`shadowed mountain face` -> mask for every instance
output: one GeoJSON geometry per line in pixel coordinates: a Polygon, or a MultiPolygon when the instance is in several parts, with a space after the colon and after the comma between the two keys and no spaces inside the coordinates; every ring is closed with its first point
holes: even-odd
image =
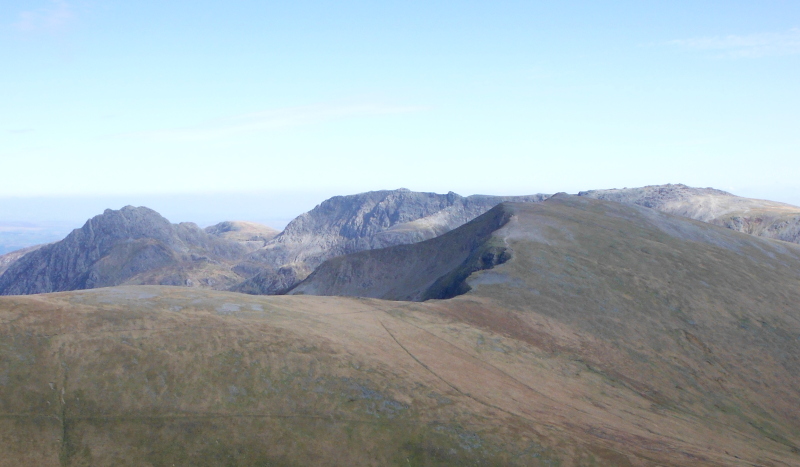
{"type": "Polygon", "coordinates": [[[358,253],[329,261],[295,290],[314,284],[356,295],[423,297],[432,289],[462,293],[450,299],[416,302],[321,296],[257,296],[175,287],[121,287],[35,296],[0,297],[0,465],[107,465],[141,463],[156,465],[427,465],[624,466],[631,465],[704,466],[796,465],[800,462],[800,267],[800,247],[640,207],[558,194],[543,203],[504,204],[440,238],[412,245],[358,253]],[[352,280],[322,279],[330,271],[342,271],[346,263],[352,280]],[[373,284],[363,283],[362,269],[372,272],[373,284]],[[413,268],[391,254],[403,251],[413,268]]]}
{"type": "Polygon", "coordinates": [[[445,195],[432,193],[413,192],[405,189],[378,191],[348,196],[333,197],[292,221],[280,235],[266,245],[264,250],[251,255],[253,265],[264,264],[270,266],[233,290],[254,294],[275,294],[284,292],[303,279],[325,260],[345,254],[403,244],[409,244],[436,237],[466,223],[504,201],[525,202],[542,202],[548,195],[512,196],[508,197],[475,195],[464,197],[451,192],[445,195]]]}
{"type": "Polygon", "coordinates": [[[675,185],[665,185],[626,189],[595,190],[580,192],[581,196],[643,206],[661,211],[710,223],[753,235],[767,237],[800,244],[800,207],[777,202],[739,197],[723,191],[710,188],[694,188],[679,184],[675,185]]]}
{"type": "Polygon", "coordinates": [[[290,294],[357,296],[396,300],[420,301],[435,298],[449,298],[469,290],[464,281],[472,272],[492,267],[507,260],[509,256],[504,245],[491,236],[511,218],[507,205],[499,205],[461,227],[433,239],[409,245],[400,245],[381,249],[365,251],[331,259],[322,264],[305,280],[292,290],[290,294]]]}
{"type": "Polygon", "coordinates": [[[101,287],[130,283],[145,283],[169,285],[192,285],[193,281],[203,282],[208,285],[218,282],[228,286],[244,279],[231,271],[231,264],[253,249],[243,244],[210,235],[191,223],[172,224],[153,210],[128,206],[118,211],[108,210],[90,220],[80,229],[76,229],[62,241],[39,248],[14,261],[0,277],[0,294],[7,295],[40,293],[101,287]]]}

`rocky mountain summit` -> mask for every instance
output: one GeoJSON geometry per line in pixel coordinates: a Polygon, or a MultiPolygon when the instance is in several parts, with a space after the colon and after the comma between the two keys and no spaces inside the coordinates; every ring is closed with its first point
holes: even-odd
{"type": "Polygon", "coordinates": [[[525,196],[496,196],[476,195],[464,197],[452,192],[445,194],[414,192],[407,189],[397,189],[371,192],[330,198],[308,212],[299,216],[290,223],[283,232],[268,243],[264,249],[251,255],[249,265],[265,264],[269,266],[233,290],[254,294],[275,294],[284,292],[303,279],[327,259],[356,252],[418,242],[436,237],[468,222],[502,202],[541,202],[549,197],[541,194],[525,196]]]}
{"type": "Polygon", "coordinates": [[[229,286],[244,279],[232,272],[232,265],[254,249],[245,244],[209,234],[192,223],[172,224],[156,212],[148,208],[127,206],[119,210],[109,210],[91,219],[80,229],[76,229],[62,241],[44,246],[26,254],[9,265],[0,278],[0,295],[29,294],[92,288],[124,284],[192,285],[199,282],[209,286],[217,284],[229,286]]]}
{"type": "Polygon", "coordinates": [[[800,207],[772,201],[740,197],[724,191],[711,188],[695,188],[680,184],[669,184],[635,188],[580,191],[579,196],[638,205],[664,212],[710,223],[753,235],[776,239],[800,244],[800,207]]]}

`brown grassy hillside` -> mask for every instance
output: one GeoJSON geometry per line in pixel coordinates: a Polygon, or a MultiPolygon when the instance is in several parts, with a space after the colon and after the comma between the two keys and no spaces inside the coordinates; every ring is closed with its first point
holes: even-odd
{"type": "Polygon", "coordinates": [[[359,298],[307,296],[258,296],[172,287],[123,287],[35,296],[0,297],[0,464],[11,465],[797,465],[800,460],[800,311],[800,249],[792,244],[758,238],[642,208],[561,195],[542,204],[503,206],[511,219],[490,238],[510,250],[510,260],[468,277],[471,292],[451,299],[418,303],[359,298]]]}

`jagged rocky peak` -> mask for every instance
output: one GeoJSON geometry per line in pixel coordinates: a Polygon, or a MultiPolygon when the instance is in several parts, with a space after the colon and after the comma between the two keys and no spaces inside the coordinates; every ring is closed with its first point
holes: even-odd
{"type": "Polygon", "coordinates": [[[413,192],[404,188],[399,189],[375,191],[345,196],[335,196],[323,202],[310,211],[299,216],[288,225],[281,236],[285,238],[300,235],[327,233],[335,234],[347,238],[355,238],[368,236],[397,224],[407,222],[431,215],[452,205],[463,197],[451,192],[445,195],[432,193],[413,192]]]}
{"type": "Polygon", "coordinates": [[[503,196],[477,195],[464,197],[451,191],[446,194],[441,194],[426,192],[414,192],[404,188],[393,190],[375,191],[345,196],[335,196],[325,201],[310,211],[299,216],[291,222],[276,240],[280,242],[289,242],[294,238],[300,238],[312,235],[330,235],[350,240],[370,237],[394,227],[414,222],[423,219],[428,219],[432,223],[444,227],[436,235],[443,233],[465,223],[504,201],[521,202],[541,202],[549,195],[503,196]]]}
{"type": "Polygon", "coordinates": [[[209,286],[220,284],[226,288],[245,279],[232,271],[233,264],[252,250],[236,242],[210,236],[193,223],[172,224],[154,210],[144,207],[127,206],[119,210],[109,209],[87,221],[82,228],[74,230],[64,239],[26,254],[12,263],[0,277],[0,295],[42,293],[109,286],[127,283],[144,284],[185,285],[192,283],[203,283],[209,286]]]}
{"type": "Polygon", "coordinates": [[[152,209],[145,207],[136,207],[128,205],[118,210],[106,209],[102,214],[98,215],[87,221],[81,229],[75,231],[66,238],[88,242],[96,240],[105,243],[121,239],[130,239],[149,238],[159,240],[169,244],[175,244],[175,228],[168,220],[152,209]]]}

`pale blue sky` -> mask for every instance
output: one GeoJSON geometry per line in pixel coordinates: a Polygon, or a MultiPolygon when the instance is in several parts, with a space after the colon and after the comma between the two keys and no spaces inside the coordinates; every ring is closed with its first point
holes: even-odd
{"type": "Polygon", "coordinates": [[[516,194],[675,183],[721,188],[742,195],[800,204],[800,1],[649,2],[373,1],[233,1],[3,0],[0,9],[0,199],[66,196],[134,202],[144,196],[208,193],[266,193],[274,199],[282,193],[341,194],[396,187],[439,192],[516,194]]]}

